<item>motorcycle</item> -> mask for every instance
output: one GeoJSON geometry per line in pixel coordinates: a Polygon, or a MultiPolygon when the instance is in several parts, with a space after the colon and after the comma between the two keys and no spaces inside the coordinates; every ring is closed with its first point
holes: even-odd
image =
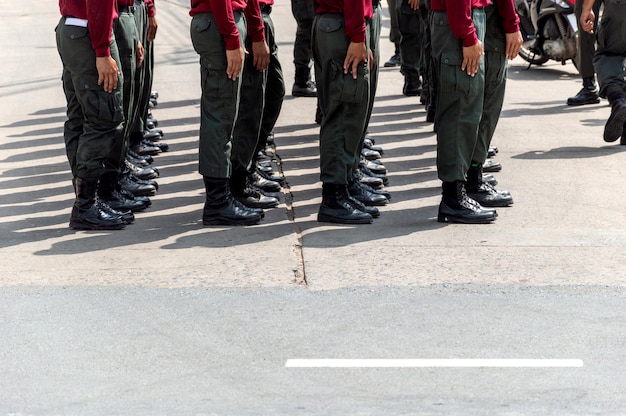
{"type": "Polygon", "coordinates": [[[560,62],[564,65],[570,58],[576,67],[577,41],[577,25],[574,10],[574,0],[516,0],[515,4],[517,12],[520,18],[520,29],[524,41],[519,53],[520,57],[529,63],[529,67],[534,64],[539,66],[551,59],[560,62]]]}

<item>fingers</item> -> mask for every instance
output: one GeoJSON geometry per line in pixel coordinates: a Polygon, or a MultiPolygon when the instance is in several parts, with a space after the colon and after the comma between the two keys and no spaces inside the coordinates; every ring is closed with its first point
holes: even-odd
{"type": "Polygon", "coordinates": [[[264,40],[259,42],[252,42],[253,62],[253,67],[259,71],[263,71],[267,69],[269,65],[270,59],[270,53],[268,45],[264,40]]]}
{"type": "Polygon", "coordinates": [[[255,68],[259,71],[263,71],[267,69],[269,65],[269,60],[270,62],[269,56],[263,56],[259,57],[255,55],[254,57],[253,64],[255,68]]]}
{"type": "Polygon", "coordinates": [[[591,34],[595,33],[594,32],[594,28],[595,14],[590,10],[588,11],[583,11],[581,14],[580,21],[582,29],[587,32],[591,34]]]}
{"type": "Polygon", "coordinates": [[[227,77],[232,80],[236,80],[240,73],[243,65],[244,56],[244,52],[242,48],[232,50],[226,50],[227,60],[227,70],[226,68],[227,77]]]}
{"type": "Polygon", "coordinates": [[[478,60],[470,58],[464,58],[463,63],[462,61],[461,69],[466,72],[469,76],[474,77],[478,71],[479,64],[480,60],[478,58],[478,60]]]}
{"type": "Polygon", "coordinates": [[[96,67],[98,74],[98,84],[103,86],[104,91],[110,93],[117,88],[118,80],[120,73],[116,62],[109,56],[105,57],[96,57],[96,67]]]}
{"type": "MultiPolygon", "coordinates": [[[[118,83],[119,73],[115,72],[117,73],[111,74],[105,74],[102,80],[103,89],[108,93],[110,93],[116,89],[118,83]]],[[[100,83],[100,78],[99,80],[99,85],[100,83]]]]}
{"type": "Polygon", "coordinates": [[[147,36],[147,40],[150,42],[154,41],[154,40],[156,37],[156,31],[157,31],[156,27],[154,28],[148,28],[147,36]]]}

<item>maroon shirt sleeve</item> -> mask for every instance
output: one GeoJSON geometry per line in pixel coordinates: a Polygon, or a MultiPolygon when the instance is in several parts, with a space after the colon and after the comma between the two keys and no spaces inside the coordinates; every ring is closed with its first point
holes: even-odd
{"type": "Polygon", "coordinates": [[[466,47],[472,46],[479,42],[472,19],[472,8],[471,2],[464,0],[446,0],[445,3],[446,11],[450,28],[456,38],[462,41],[463,46],[466,47]]]}
{"type": "MultiPolygon", "coordinates": [[[[112,41],[112,24],[114,15],[116,12],[116,0],[85,0],[88,26],[91,42],[97,57],[103,57],[110,56],[110,45],[112,41]]],[[[74,16],[80,18],[80,16],[74,16]]]]}
{"type": "Polygon", "coordinates": [[[265,41],[265,34],[263,21],[261,16],[260,7],[258,0],[248,0],[245,11],[245,15],[248,26],[248,36],[255,42],[265,41]]]}
{"type": "Polygon", "coordinates": [[[211,12],[213,13],[220,33],[224,38],[227,50],[233,50],[241,48],[239,33],[235,21],[233,13],[232,2],[231,0],[209,0],[211,12]]]}
{"type": "Polygon", "coordinates": [[[519,17],[516,12],[515,7],[514,0],[491,0],[494,1],[498,9],[498,11],[503,20],[503,24],[505,33],[514,33],[520,30],[519,27],[519,17]]]}
{"type": "Polygon", "coordinates": [[[344,0],[344,15],[346,36],[350,37],[350,42],[357,43],[365,42],[366,34],[366,29],[365,18],[372,18],[372,13],[371,0],[344,0]]]}
{"type": "Polygon", "coordinates": [[[156,16],[156,11],[155,7],[154,2],[153,0],[146,0],[145,2],[147,9],[147,14],[149,17],[153,17],[156,16]]]}

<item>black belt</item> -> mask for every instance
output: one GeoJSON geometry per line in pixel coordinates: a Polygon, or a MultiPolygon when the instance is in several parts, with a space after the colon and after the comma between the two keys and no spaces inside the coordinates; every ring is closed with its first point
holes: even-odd
{"type": "Polygon", "coordinates": [[[272,5],[266,4],[261,6],[260,9],[261,12],[266,14],[270,14],[272,10],[272,5]]]}
{"type": "Polygon", "coordinates": [[[135,7],[133,6],[118,6],[118,12],[127,13],[134,13],[135,11],[135,7]]]}

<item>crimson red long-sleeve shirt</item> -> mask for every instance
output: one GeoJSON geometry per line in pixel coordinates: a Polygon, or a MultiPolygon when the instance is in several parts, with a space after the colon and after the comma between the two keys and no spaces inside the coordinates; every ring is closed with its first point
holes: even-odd
{"type": "Polygon", "coordinates": [[[503,20],[503,26],[506,33],[514,33],[520,30],[519,25],[520,20],[515,8],[514,0],[492,0],[498,9],[499,14],[503,20]]]}
{"type": "Polygon", "coordinates": [[[213,13],[220,33],[224,38],[227,50],[239,49],[240,45],[239,33],[237,29],[233,14],[233,10],[244,10],[248,26],[248,35],[251,36],[253,42],[256,42],[265,40],[264,27],[260,12],[260,9],[258,0],[191,0],[191,6],[190,15],[193,16],[199,13],[203,13],[208,12],[213,13]]]}
{"type": "Polygon", "coordinates": [[[156,13],[154,2],[153,0],[146,0],[145,2],[147,10],[147,13],[148,17],[153,17],[157,14],[156,13]]]}
{"type": "Polygon", "coordinates": [[[365,20],[373,18],[372,0],[314,0],[315,9],[317,14],[326,13],[339,13],[344,15],[346,36],[349,36],[351,42],[357,43],[364,42],[366,37],[366,29],[365,20]]]}
{"type": "Polygon", "coordinates": [[[97,57],[104,57],[110,55],[110,46],[112,39],[112,23],[115,16],[117,16],[116,7],[116,0],[59,0],[59,5],[61,16],[72,17],[87,20],[91,43],[95,52],[97,57]]]}
{"type": "Polygon", "coordinates": [[[464,47],[474,46],[478,40],[472,20],[472,9],[479,8],[483,8],[491,4],[491,0],[431,0],[431,9],[434,11],[446,11],[450,28],[454,36],[458,39],[462,41],[464,47]]]}

